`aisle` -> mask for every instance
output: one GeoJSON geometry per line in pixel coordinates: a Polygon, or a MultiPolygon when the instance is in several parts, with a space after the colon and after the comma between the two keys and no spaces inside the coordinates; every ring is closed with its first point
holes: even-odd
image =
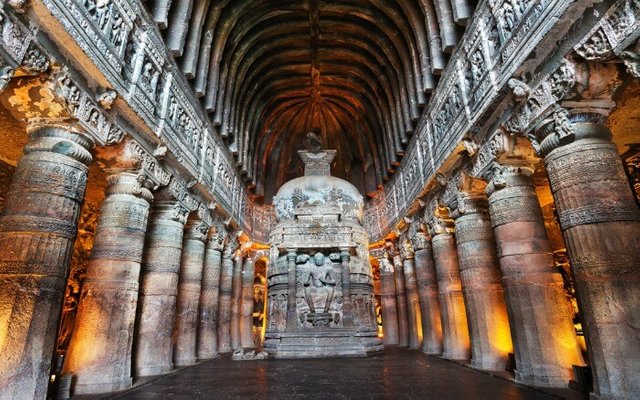
{"type": "Polygon", "coordinates": [[[383,355],[366,359],[280,360],[234,362],[227,358],[204,362],[196,366],[180,370],[112,397],[123,399],[278,399],[429,399],[545,400],[557,397],[503,380],[448,361],[426,356],[417,352],[399,349],[390,349],[383,355]]]}

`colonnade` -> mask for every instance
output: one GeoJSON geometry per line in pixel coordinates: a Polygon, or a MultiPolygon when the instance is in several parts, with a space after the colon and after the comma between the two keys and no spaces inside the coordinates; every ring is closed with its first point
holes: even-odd
{"type": "MultiPolygon", "coordinates": [[[[93,247],[82,285],[73,331],[62,372],[73,375],[73,394],[113,392],[131,386],[133,378],[167,373],[176,367],[185,366],[237,349],[254,347],[252,332],[254,258],[250,243],[225,223],[222,215],[208,208],[173,177],[159,168],[158,163],[134,141],[126,141],[111,151],[118,153],[118,167],[109,169],[93,247]]],[[[67,275],[70,266],[77,226],[94,151],[94,142],[78,128],[58,122],[50,124],[41,123],[30,128],[30,139],[18,164],[0,221],[1,262],[0,281],[2,352],[8,365],[2,369],[0,398],[45,397],[67,275]]]]}
{"type": "Polygon", "coordinates": [[[631,398],[640,393],[640,348],[637,344],[638,302],[640,298],[638,279],[640,263],[640,213],[629,181],[602,114],[561,110],[572,133],[570,140],[557,140],[559,118],[549,118],[537,128],[535,135],[542,145],[535,144],[539,158],[523,157],[524,151],[516,150],[489,162],[481,174],[472,175],[472,167],[465,169],[422,204],[423,208],[404,220],[411,221],[394,236],[387,237],[385,245],[371,251],[381,267],[381,295],[385,344],[415,347],[420,340],[422,352],[453,360],[467,360],[472,367],[485,370],[505,370],[511,352],[515,357],[515,381],[536,386],[563,387],[572,379],[572,366],[589,365],[593,373],[595,398],[631,398]],[[580,314],[586,338],[588,357],[583,357],[572,318],[571,306],[557,268],[536,189],[537,177],[546,173],[575,282],[580,314]],[[413,292],[405,282],[416,282],[421,316],[417,321],[405,293],[413,292]],[[395,248],[404,249],[400,258],[395,248]]]}

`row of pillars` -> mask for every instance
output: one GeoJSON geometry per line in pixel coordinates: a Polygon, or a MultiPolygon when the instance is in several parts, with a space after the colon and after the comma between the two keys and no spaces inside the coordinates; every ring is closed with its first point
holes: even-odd
{"type": "MultiPolygon", "coordinates": [[[[180,204],[166,189],[155,192],[142,173],[118,171],[109,176],[90,258],[82,288],[75,324],[64,366],[65,373],[73,374],[74,394],[110,392],[130,387],[133,375],[139,377],[165,373],[177,366],[185,366],[242,347],[253,348],[252,325],[254,260],[248,256],[245,263],[236,238],[227,234],[222,223],[215,230],[180,204]]],[[[61,307],[92,156],[93,143],[87,136],[66,126],[40,126],[30,131],[31,138],[17,166],[0,221],[0,334],[0,352],[5,359],[0,374],[0,399],[45,398],[61,307]]]]}
{"type": "MultiPolygon", "coordinates": [[[[511,352],[515,355],[515,380],[525,384],[556,387],[566,386],[572,377],[572,365],[585,365],[573,324],[571,307],[563,289],[563,280],[556,267],[532,176],[533,170],[518,160],[508,160],[493,166],[484,192],[459,190],[456,206],[427,211],[398,243],[388,241],[385,248],[372,255],[380,261],[384,341],[454,360],[469,360],[475,369],[504,370],[511,352]]],[[[602,118],[588,119],[583,116],[571,124],[576,136],[572,142],[557,146],[543,156],[572,268],[594,382],[594,398],[625,399],[640,398],[640,212],[609,130],[599,122],[602,118]]]]}

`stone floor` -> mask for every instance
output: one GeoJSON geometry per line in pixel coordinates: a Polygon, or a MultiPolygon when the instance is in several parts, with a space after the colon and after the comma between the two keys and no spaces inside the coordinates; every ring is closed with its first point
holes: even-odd
{"type": "Polygon", "coordinates": [[[280,399],[448,399],[454,400],[471,399],[477,400],[484,399],[542,400],[564,398],[574,400],[582,398],[577,392],[567,390],[544,392],[515,384],[506,380],[448,361],[426,356],[417,352],[399,349],[387,349],[384,355],[363,359],[280,360],[234,362],[227,358],[203,362],[196,366],[179,370],[162,377],[138,384],[134,388],[110,397],[121,399],[280,399]]]}

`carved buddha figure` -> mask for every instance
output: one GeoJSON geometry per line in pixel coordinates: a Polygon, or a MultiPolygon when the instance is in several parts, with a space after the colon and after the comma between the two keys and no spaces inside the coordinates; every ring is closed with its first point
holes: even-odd
{"type": "Polygon", "coordinates": [[[325,297],[322,313],[327,314],[333,301],[335,290],[336,282],[332,276],[331,269],[321,269],[317,268],[325,266],[325,256],[320,252],[314,253],[313,262],[316,268],[310,269],[307,278],[303,281],[305,299],[309,307],[310,312],[314,314],[316,313],[315,305],[318,299],[325,297]]]}

